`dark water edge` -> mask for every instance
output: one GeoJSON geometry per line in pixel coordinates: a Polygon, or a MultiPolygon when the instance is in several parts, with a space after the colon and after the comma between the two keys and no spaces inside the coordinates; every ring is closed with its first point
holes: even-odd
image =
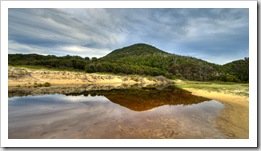
{"type": "Polygon", "coordinates": [[[79,93],[79,94],[86,91],[105,90],[122,89],[129,89],[148,88],[154,88],[158,90],[161,90],[172,85],[163,85],[153,84],[149,85],[141,84],[90,84],[86,85],[56,85],[48,87],[31,87],[33,86],[25,87],[8,87],[8,97],[21,96],[35,95],[54,94],[60,94],[75,93],[79,93]]]}
{"type": "Polygon", "coordinates": [[[224,105],[218,101],[192,95],[190,92],[177,88],[172,85],[162,86],[145,86],[137,85],[129,87],[128,85],[85,85],[81,86],[60,86],[44,88],[9,88],[9,138],[62,138],[151,138],[227,138],[217,127],[215,120],[223,109],[224,105]]]}

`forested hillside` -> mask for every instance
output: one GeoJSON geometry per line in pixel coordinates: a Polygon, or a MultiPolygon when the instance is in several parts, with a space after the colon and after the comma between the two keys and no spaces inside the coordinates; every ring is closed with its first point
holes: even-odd
{"type": "Polygon", "coordinates": [[[36,54],[9,54],[8,57],[8,64],[11,65],[28,65],[44,67],[51,68],[66,69],[85,70],[85,66],[88,62],[89,58],[88,60],[86,60],[79,56],[72,56],[66,55],[68,56],[59,57],[52,55],[45,56],[36,54]]]}
{"type": "Polygon", "coordinates": [[[220,72],[219,70],[220,66],[218,65],[212,64],[202,60],[190,57],[181,56],[167,53],[149,45],[143,44],[136,44],[131,46],[116,50],[106,56],[102,58],[98,61],[94,61],[90,63],[86,66],[87,72],[109,72],[129,74],[154,75],[153,76],[163,75],[169,78],[180,78],[194,80],[210,80],[216,78],[220,72]]]}
{"type": "Polygon", "coordinates": [[[100,59],[88,57],[84,58],[77,56],[69,56],[59,57],[51,55],[45,56],[34,54],[9,54],[9,65],[25,65],[38,66],[50,68],[67,69],[85,71],[89,73],[100,72],[105,72],[119,74],[129,74],[146,75],[157,76],[161,75],[172,79],[177,78],[190,80],[207,81],[216,80],[221,81],[244,82],[248,82],[248,65],[249,59],[234,61],[223,66],[207,62],[203,60],[192,57],[182,56],[168,53],[146,44],[135,44],[130,46],[115,50],[100,59]]]}
{"type": "MultiPolygon", "coordinates": [[[[245,59],[238,60],[228,63],[224,65],[223,66],[224,73],[227,73],[225,74],[230,75],[230,78],[235,78],[235,81],[243,81],[248,82],[249,80],[249,58],[243,58],[245,59]]],[[[228,81],[232,81],[230,80],[232,79],[228,80],[228,81]]]]}

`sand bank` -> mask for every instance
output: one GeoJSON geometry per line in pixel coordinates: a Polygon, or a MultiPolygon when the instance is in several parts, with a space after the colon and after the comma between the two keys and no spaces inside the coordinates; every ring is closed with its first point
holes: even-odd
{"type": "Polygon", "coordinates": [[[195,95],[209,98],[214,100],[218,100],[223,103],[224,103],[225,107],[225,108],[220,114],[219,118],[216,119],[216,123],[221,131],[222,131],[231,138],[249,138],[249,98],[245,96],[240,96],[231,94],[227,94],[220,92],[212,92],[190,88],[184,88],[187,90],[191,92],[195,95]]]}
{"type": "Polygon", "coordinates": [[[108,74],[86,73],[82,72],[60,71],[52,71],[48,70],[32,69],[17,67],[10,67],[9,65],[8,70],[8,86],[33,86],[36,84],[43,84],[47,82],[51,84],[52,85],[61,85],[84,84],[116,84],[123,83],[127,84],[144,83],[150,84],[157,83],[166,83],[171,82],[171,81],[163,77],[149,77],[134,75],[118,75],[108,74]]]}

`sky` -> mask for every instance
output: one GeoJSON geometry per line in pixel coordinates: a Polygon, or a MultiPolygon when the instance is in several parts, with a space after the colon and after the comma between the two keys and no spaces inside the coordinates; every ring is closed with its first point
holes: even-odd
{"type": "Polygon", "coordinates": [[[196,57],[212,63],[223,64],[249,56],[249,13],[247,8],[223,8],[215,8],[211,9],[201,8],[196,9],[188,8],[148,8],[144,9],[140,8],[134,8],[130,9],[122,8],[92,8],[58,9],[50,8],[46,9],[32,8],[9,8],[8,13],[8,54],[20,53],[24,54],[35,53],[45,55],[55,55],[59,56],[72,55],[77,55],[83,57],[102,57],[116,49],[128,46],[137,43],[145,43],[156,47],[164,51],[174,54],[196,57]]]}

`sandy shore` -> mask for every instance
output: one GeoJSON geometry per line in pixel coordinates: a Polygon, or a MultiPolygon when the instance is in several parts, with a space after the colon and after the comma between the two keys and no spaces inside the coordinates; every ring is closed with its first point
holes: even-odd
{"type": "Polygon", "coordinates": [[[63,85],[86,84],[127,84],[144,83],[148,84],[159,83],[166,83],[171,82],[171,81],[163,77],[149,77],[134,75],[118,75],[108,74],[86,73],[82,72],[60,71],[55,71],[47,70],[33,69],[18,67],[13,67],[9,66],[8,69],[8,86],[32,86],[40,84],[43,84],[47,82],[51,84],[52,85],[63,85]]]}
{"type": "MultiPolygon", "coordinates": [[[[36,69],[32,69],[16,67],[9,67],[8,76],[8,86],[12,86],[16,88],[21,87],[33,88],[34,84],[42,84],[46,82],[51,83],[51,85],[58,85],[77,84],[81,85],[88,84],[95,84],[95,89],[105,89],[104,86],[98,88],[96,84],[119,84],[119,87],[123,86],[122,84],[156,84],[162,83],[162,84],[170,82],[167,78],[161,77],[153,77],[131,76],[124,76],[108,74],[86,73],[79,72],[59,71],[49,71],[36,69]]],[[[182,88],[189,91],[194,95],[205,97],[210,99],[217,100],[224,104],[224,108],[219,114],[215,121],[217,128],[230,138],[249,138],[249,98],[246,96],[242,96],[238,95],[219,92],[209,91],[200,89],[192,88],[182,88]]],[[[175,83],[179,84],[179,81],[175,81],[175,83]]],[[[181,84],[185,84],[182,80],[181,84]]],[[[61,91],[65,91],[62,88],[61,91]]],[[[59,90],[56,88],[57,92],[59,90]]],[[[110,86],[107,87],[110,88],[110,86]]]]}
{"type": "Polygon", "coordinates": [[[219,118],[216,119],[216,123],[221,131],[226,134],[232,138],[249,138],[249,98],[245,96],[240,96],[231,94],[227,94],[218,92],[212,92],[190,88],[184,88],[187,90],[191,92],[195,95],[205,97],[222,102],[225,106],[225,108],[220,114],[219,118]]]}

